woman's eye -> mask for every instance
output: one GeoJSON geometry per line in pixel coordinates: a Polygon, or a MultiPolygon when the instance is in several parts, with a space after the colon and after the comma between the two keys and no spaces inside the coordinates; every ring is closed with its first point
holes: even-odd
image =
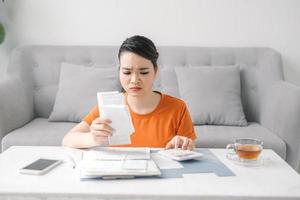
{"type": "MultiPolygon", "coordinates": [[[[126,71],[124,72],[123,73],[123,74],[128,75],[132,74],[131,73],[131,72],[126,71]]],[[[145,75],[149,73],[150,72],[140,72],[141,75],[145,75]]]]}

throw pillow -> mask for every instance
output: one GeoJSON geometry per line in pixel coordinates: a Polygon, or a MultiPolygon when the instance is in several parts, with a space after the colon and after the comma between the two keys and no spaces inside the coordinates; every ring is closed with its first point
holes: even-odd
{"type": "Polygon", "coordinates": [[[54,106],[51,114],[48,121],[61,121],[80,122],[83,117],[89,112],[91,108],[97,104],[97,92],[112,91],[120,90],[120,85],[118,77],[118,68],[101,68],[89,67],[67,63],[61,63],[61,70],[59,84],[54,106]]]}
{"type": "Polygon", "coordinates": [[[246,126],[247,122],[244,114],[241,100],[240,71],[238,66],[201,66],[197,67],[183,67],[175,68],[176,74],[178,81],[179,90],[181,97],[186,103],[191,115],[194,124],[202,125],[206,124],[219,125],[227,125],[246,126]]]}

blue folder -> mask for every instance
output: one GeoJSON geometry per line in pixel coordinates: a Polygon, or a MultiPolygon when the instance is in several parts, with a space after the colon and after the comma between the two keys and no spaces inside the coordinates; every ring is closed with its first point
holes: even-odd
{"type": "Polygon", "coordinates": [[[224,164],[208,149],[196,149],[195,151],[199,152],[203,154],[204,154],[204,158],[200,160],[195,160],[181,161],[180,164],[182,164],[184,168],[172,169],[161,169],[161,173],[162,173],[161,177],[164,178],[179,178],[183,177],[184,174],[207,173],[214,173],[218,176],[222,177],[231,176],[235,176],[235,174],[224,164]]]}

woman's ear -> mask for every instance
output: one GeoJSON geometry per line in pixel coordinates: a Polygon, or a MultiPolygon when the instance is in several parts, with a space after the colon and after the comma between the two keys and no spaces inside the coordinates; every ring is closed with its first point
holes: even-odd
{"type": "Polygon", "coordinates": [[[155,72],[155,78],[157,78],[158,74],[159,76],[160,70],[158,66],[157,65],[155,72]]]}

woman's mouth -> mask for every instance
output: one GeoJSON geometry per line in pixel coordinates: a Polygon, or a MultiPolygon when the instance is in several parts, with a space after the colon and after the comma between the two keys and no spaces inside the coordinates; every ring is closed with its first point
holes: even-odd
{"type": "Polygon", "coordinates": [[[141,90],[141,88],[139,87],[132,87],[131,86],[130,91],[135,92],[137,92],[141,90]]]}

